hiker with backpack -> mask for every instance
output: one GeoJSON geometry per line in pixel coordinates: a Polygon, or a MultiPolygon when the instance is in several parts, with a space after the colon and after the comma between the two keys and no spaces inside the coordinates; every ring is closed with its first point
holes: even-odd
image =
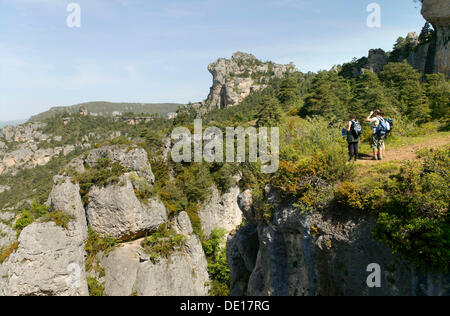
{"type": "Polygon", "coordinates": [[[365,121],[371,123],[372,133],[371,143],[371,147],[373,150],[373,160],[382,160],[383,158],[384,139],[387,131],[387,127],[385,119],[381,116],[381,112],[378,110],[371,112],[365,121]]]}
{"type": "Polygon", "coordinates": [[[356,162],[358,158],[359,144],[360,137],[362,133],[362,129],[360,123],[356,120],[356,116],[353,114],[351,115],[350,116],[350,120],[348,123],[347,129],[346,130],[349,154],[349,162],[350,162],[354,159],[356,162]]]}

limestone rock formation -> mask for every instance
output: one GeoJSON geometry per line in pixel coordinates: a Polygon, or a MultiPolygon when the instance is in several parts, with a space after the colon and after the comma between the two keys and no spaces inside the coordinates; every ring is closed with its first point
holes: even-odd
{"type": "Polygon", "coordinates": [[[418,70],[422,74],[426,73],[426,69],[429,53],[431,53],[430,50],[431,43],[428,43],[417,46],[416,49],[411,52],[407,59],[408,64],[410,64],[414,69],[418,70]]]}
{"type": "Polygon", "coordinates": [[[432,24],[436,32],[435,39],[432,43],[433,47],[432,56],[431,56],[433,72],[439,72],[450,76],[450,6],[450,2],[446,0],[424,0],[422,7],[422,14],[424,18],[432,24]]]}
{"type": "Polygon", "coordinates": [[[113,185],[103,188],[93,187],[89,194],[89,203],[87,207],[87,212],[88,220],[93,230],[97,232],[100,236],[108,236],[126,240],[131,237],[135,238],[156,230],[161,224],[167,220],[167,216],[165,206],[158,199],[151,199],[147,201],[139,201],[135,194],[133,184],[129,178],[129,174],[125,174],[121,178],[122,185],[113,185]]]}
{"type": "Polygon", "coordinates": [[[47,125],[44,123],[31,123],[29,124],[20,125],[16,127],[8,126],[4,127],[2,131],[3,136],[7,142],[20,142],[18,143],[28,142],[41,141],[46,140],[50,137],[39,131],[47,125]]]}
{"type": "Polygon", "coordinates": [[[231,294],[236,295],[248,295],[252,296],[269,295],[444,295],[449,295],[450,275],[428,273],[424,275],[410,264],[371,237],[371,229],[376,222],[370,216],[332,211],[319,212],[301,215],[294,206],[276,197],[271,202],[274,207],[274,218],[270,224],[259,222],[254,218],[251,203],[251,192],[245,191],[239,198],[240,206],[250,223],[244,228],[228,239],[228,260],[231,271],[231,294]],[[381,288],[369,288],[366,283],[368,275],[367,268],[370,263],[378,263],[381,268],[381,288]]]}
{"type": "Polygon", "coordinates": [[[231,59],[227,59],[221,58],[208,66],[208,69],[213,76],[213,83],[208,97],[206,103],[209,108],[224,108],[236,105],[246,97],[253,91],[263,89],[271,78],[281,78],[287,73],[296,71],[295,67],[292,63],[288,65],[281,65],[269,62],[261,62],[254,56],[250,54],[239,52],[235,52],[231,59]]]}
{"type": "Polygon", "coordinates": [[[381,72],[382,68],[388,63],[388,57],[385,51],[381,49],[373,49],[369,51],[368,58],[368,62],[366,68],[367,69],[373,72],[377,73],[381,72]]]}
{"type": "Polygon", "coordinates": [[[241,190],[237,186],[230,189],[227,193],[221,194],[215,186],[211,189],[211,193],[209,202],[202,206],[198,213],[205,234],[208,235],[216,228],[225,230],[227,232],[231,232],[242,223],[242,213],[237,203],[237,198],[241,190]]]}
{"type": "Polygon", "coordinates": [[[101,148],[95,149],[90,152],[84,160],[84,162],[90,166],[95,165],[99,159],[104,158],[108,158],[112,162],[117,162],[119,163],[130,172],[133,171],[137,172],[139,176],[144,178],[148,181],[152,183],[154,182],[155,178],[152,172],[151,167],[148,162],[147,152],[142,148],[131,148],[120,146],[106,146],[101,148]]]}
{"type": "Polygon", "coordinates": [[[26,227],[21,233],[18,239],[18,246],[16,251],[12,253],[5,263],[0,266],[0,295],[27,296],[84,296],[88,295],[85,270],[85,257],[84,246],[87,235],[87,227],[84,212],[79,193],[79,186],[71,182],[69,178],[56,177],[54,187],[49,199],[49,203],[54,210],[59,210],[70,215],[74,218],[68,225],[67,229],[58,226],[53,222],[44,222],[38,221],[26,227]]]}
{"type": "Polygon", "coordinates": [[[138,240],[124,244],[106,256],[102,255],[100,261],[105,271],[105,296],[129,296],[133,294],[141,296],[162,296],[166,295],[179,296],[204,296],[208,294],[207,282],[210,280],[207,271],[207,262],[200,241],[194,233],[187,213],[181,212],[172,224],[175,229],[186,237],[186,243],[182,250],[171,254],[168,259],[162,258],[156,262],[151,261],[142,254],[140,244],[142,240],[138,240]]]}
{"type": "Polygon", "coordinates": [[[8,225],[2,222],[0,222],[0,248],[9,246],[16,241],[16,232],[8,225]]]}

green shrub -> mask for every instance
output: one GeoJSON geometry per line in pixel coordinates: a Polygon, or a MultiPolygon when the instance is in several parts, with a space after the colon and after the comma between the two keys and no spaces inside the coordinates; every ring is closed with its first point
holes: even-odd
{"type": "Polygon", "coordinates": [[[86,280],[87,280],[88,289],[89,291],[89,295],[95,297],[99,297],[104,295],[104,287],[96,278],[90,277],[88,276],[86,280]]]}
{"type": "Polygon", "coordinates": [[[378,240],[384,243],[394,252],[402,255],[424,270],[448,271],[448,265],[450,261],[450,217],[448,212],[450,200],[450,147],[446,147],[436,150],[424,150],[419,155],[423,160],[405,163],[397,173],[380,181],[356,184],[345,182],[339,185],[336,191],[336,201],[342,206],[371,212],[377,216],[377,223],[373,230],[373,236],[378,240]]]}
{"type": "Polygon", "coordinates": [[[90,226],[88,229],[88,238],[85,245],[85,250],[87,254],[86,263],[86,271],[91,272],[89,271],[96,270],[98,273],[101,269],[98,264],[96,266],[95,264],[97,260],[97,254],[101,252],[107,254],[114,250],[115,248],[121,241],[117,239],[110,237],[100,237],[90,226]]]}
{"type": "Polygon", "coordinates": [[[186,241],[186,236],[178,234],[173,230],[167,228],[166,224],[162,224],[155,233],[145,238],[141,243],[144,252],[150,256],[150,260],[155,263],[162,258],[168,258],[173,252],[181,250],[186,241]]]}
{"type": "Polygon", "coordinates": [[[22,212],[21,216],[16,222],[14,226],[14,228],[17,232],[18,234],[26,227],[30,225],[35,221],[35,217],[33,215],[30,211],[26,211],[22,212]]]}
{"type": "Polygon", "coordinates": [[[21,211],[21,215],[14,226],[14,228],[17,232],[18,236],[22,230],[26,227],[30,225],[38,219],[48,214],[50,207],[44,204],[41,204],[35,201],[32,205],[31,208],[24,210],[21,211]]]}
{"type": "Polygon", "coordinates": [[[68,224],[75,219],[75,217],[71,215],[61,211],[57,210],[50,212],[45,215],[42,217],[42,221],[47,222],[53,221],[56,225],[66,229],[68,228],[68,224]]]}
{"type": "Polygon", "coordinates": [[[226,249],[224,245],[224,236],[226,235],[226,231],[222,230],[214,229],[208,239],[202,239],[202,245],[208,261],[208,272],[211,280],[210,287],[210,296],[229,296],[230,292],[230,271],[226,256],[226,249]]]}
{"type": "Polygon", "coordinates": [[[117,162],[112,163],[108,158],[100,158],[97,162],[92,168],[88,168],[84,173],[75,175],[74,180],[79,183],[80,187],[80,193],[84,205],[88,205],[88,194],[93,185],[100,187],[103,187],[107,185],[119,183],[119,176],[123,174],[125,170],[123,166],[122,166],[117,162]]]}

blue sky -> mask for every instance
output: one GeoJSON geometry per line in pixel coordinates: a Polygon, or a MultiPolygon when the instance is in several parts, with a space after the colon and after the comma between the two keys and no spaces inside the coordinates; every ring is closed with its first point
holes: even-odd
{"type": "Polygon", "coordinates": [[[135,102],[180,102],[199,101],[206,98],[212,79],[206,66],[219,57],[229,57],[238,50],[252,53],[260,59],[283,63],[295,62],[300,71],[318,71],[366,55],[370,48],[390,50],[397,37],[403,36],[412,31],[419,32],[424,23],[419,6],[411,0],[344,0],[90,0],[0,0],[0,121],[26,118],[54,106],[75,104],[90,101],[135,102]],[[68,28],[66,7],[71,1],[81,5],[81,28],[68,28]],[[365,8],[374,1],[381,6],[381,28],[369,28],[366,23],[368,13],[365,8]]]}

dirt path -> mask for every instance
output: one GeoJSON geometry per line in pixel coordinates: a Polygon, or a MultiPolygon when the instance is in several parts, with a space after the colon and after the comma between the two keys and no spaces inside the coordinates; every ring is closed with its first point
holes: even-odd
{"type": "MultiPolygon", "coordinates": [[[[443,137],[430,139],[419,143],[391,149],[387,145],[385,156],[382,161],[386,162],[393,161],[409,161],[417,159],[417,151],[427,148],[437,148],[446,145],[450,145],[450,136],[443,137]]],[[[372,160],[372,155],[365,157],[358,161],[358,164],[375,164],[379,162],[372,160]]]]}

